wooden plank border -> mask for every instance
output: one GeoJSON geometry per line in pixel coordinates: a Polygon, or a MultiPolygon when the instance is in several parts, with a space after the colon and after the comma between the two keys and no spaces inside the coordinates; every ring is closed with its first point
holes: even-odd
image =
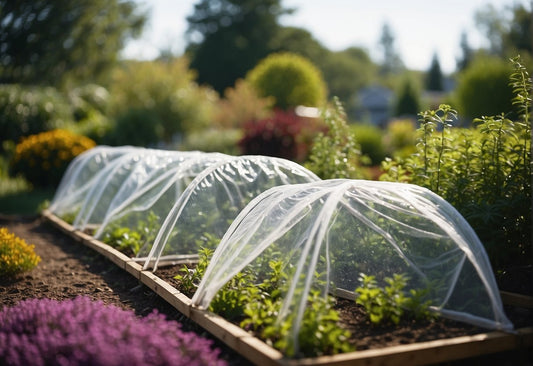
{"type": "MultiPolygon", "coordinates": [[[[234,324],[215,314],[193,306],[190,299],[174,287],[150,271],[143,271],[141,265],[117,250],[76,229],[60,219],[48,210],[44,210],[41,215],[57,228],[77,241],[98,252],[135,277],[183,314],[247,359],[256,364],[272,366],[280,365],[285,366],[328,365],[342,366],[346,365],[363,366],[408,365],[421,365],[455,360],[528,347],[533,347],[533,327],[520,328],[513,333],[497,331],[425,342],[367,350],[314,358],[292,359],[285,358],[283,354],[234,324]]],[[[528,308],[533,307],[533,297],[510,293],[502,292],[502,300],[510,305],[528,308]]]]}

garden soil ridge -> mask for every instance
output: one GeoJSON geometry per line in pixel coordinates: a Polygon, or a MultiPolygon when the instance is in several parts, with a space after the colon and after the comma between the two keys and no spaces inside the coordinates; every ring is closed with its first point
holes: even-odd
{"type": "MultiPolygon", "coordinates": [[[[250,365],[251,363],[216,339],[181,314],[164,300],[125,271],[119,268],[115,264],[53,227],[41,217],[24,217],[0,216],[0,226],[6,228],[29,243],[35,245],[35,250],[42,260],[36,268],[13,279],[0,279],[0,309],[6,306],[11,306],[22,300],[33,298],[47,298],[60,300],[73,298],[77,296],[85,296],[135,312],[139,316],[146,316],[155,309],[166,316],[183,324],[183,329],[195,332],[212,339],[217,347],[221,349],[221,355],[231,365],[250,365]]],[[[419,334],[427,331],[406,327],[395,327],[374,331],[367,327],[365,337],[370,338],[368,346],[358,344],[358,350],[373,347],[372,343],[378,338],[379,347],[417,342],[425,339],[419,334]]],[[[448,363],[445,365],[533,365],[532,351],[525,351],[512,351],[448,363]]],[[[433,337],[447,337],[454,334],[457,330],[443,328],[433,337]]],[[[160,271],[156,273],[168,282],[172,282],[172,272],[160,271]]],[[[472,326],[467,329],[466,335],[475,331],[472,326]]],[[[354,307],[347,307],[345,311],[355,312],[354,307]]],[[[363,337],[363,331],[359,330],[357,334],[363,337]]],[[[360,315],[353,314],[354,318],[360,315]]],[[[529,325],[533,324],[530,318],[529,325]]]]}

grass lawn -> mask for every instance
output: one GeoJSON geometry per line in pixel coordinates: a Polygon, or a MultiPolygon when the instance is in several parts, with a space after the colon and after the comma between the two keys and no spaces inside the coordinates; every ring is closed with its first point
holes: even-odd
{"type": "Polygon", "coordinates": [[[54,188],[46,189],[33,189],[27,185],[10,178],[0,178],[0,214],[17,215],[31,215],[38,214],[45,204],[51,200],[55,192],[54,188]]]}

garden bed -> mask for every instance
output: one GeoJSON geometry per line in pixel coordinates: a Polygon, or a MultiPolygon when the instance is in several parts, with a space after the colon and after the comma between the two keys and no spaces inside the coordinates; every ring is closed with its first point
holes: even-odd
{"type": "MultiPolygon", "coordinates": [[[[409,323],[392,329],[370,327],[360,328],[364,321],[358,321],[351,333],[358,334],[359,339],[357,344],[359,351],[335,356],[295,360],[287,360],[278,352],[240,328],[215,315],[190,306],[190,300],[171,285],[175,269],[167,271],[159,270],[155,275],[148,271],[141,271],[140,265],[121,253],[95,240],[90,236],[77,231],[46,211],[44,217],[76,240],[104,255],[120,267],[132,274],[131,281],[137,279],[149,287],[169,304],[217,337],[240,354],[258,364],[384,364],[426,364],[466,358],[490,353],[509,351],[500,355],[501,365],[514,357],[531,358],[531,354],[524,350],[517,352],[520,347],[533,345],[533,329],[531,328],[530,312],[518,309],[517,315],[521,315],[521,324],[517,323],[513,314],[508,314],[520,330],[517,334],[508,334],[501,332],[488,332],[473,327],[456,324],[448,321],[434,323],[429,327],[424,326],[412,327],[409,323]],[[369,333],[363,336],[364,331],[369,333]]],[[[350,307],[343,306],[341,310],[349,313],[348,318],[358,318],[357,307],[350,302],[350,307]]],[[[96,283],[88,285],[85,290],[107,292],[105,286],[96,283]]],[[[64,283],[63,288],[65,296],[71,297],[68,292],[70,287],[76,288],[75,284],[64,283]]],[[[137,287],[131,283],[124,286],[137,287]]],[[[498,358],[490,357],[490,362],[498,358]]]]}

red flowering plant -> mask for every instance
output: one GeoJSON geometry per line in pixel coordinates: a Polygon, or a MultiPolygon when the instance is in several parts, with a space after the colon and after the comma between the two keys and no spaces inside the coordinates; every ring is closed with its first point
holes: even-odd
{"type": "Polygon", "coordinates": [[[244,136],[239,142],[239,146],[242,154],[251,155],[264,155],[278,157],[296,161],[304,161],[309,153],[311,143],[314,137],[323,127],[323,123],[319,120],[308,118],[298,116],[294,111],[286,111],[277,109],[272,116],[258,120],[250,120],[244,124],[244,136]]]}

